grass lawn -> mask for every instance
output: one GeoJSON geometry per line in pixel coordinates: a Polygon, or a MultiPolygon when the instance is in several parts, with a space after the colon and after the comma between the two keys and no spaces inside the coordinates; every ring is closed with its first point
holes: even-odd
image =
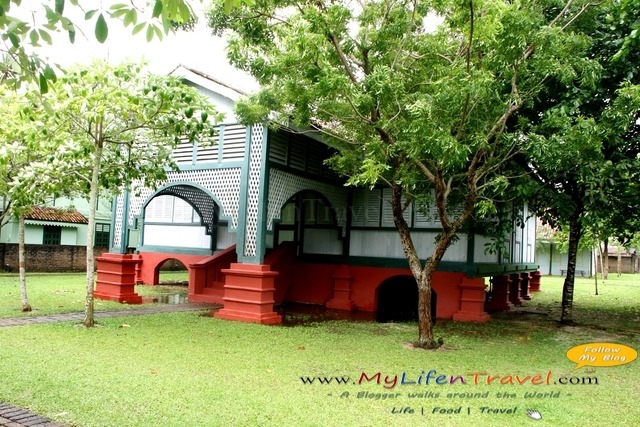
{"type": "MultiPolygon", "coordinates": [[[[18,274],[13,274],[0,274],[0,318],[15,317],[38,316],[60,313],[80,312],[84,311],[86,277],[84,273],[66,273],[62,274],[48,273],[27,273],[27,293],[33,312],[21,312],[19,281],[18,274]]],[[[161,298],[170,295],[186,296],[188,292],[187,286],[136,286],[136,292],[143,297],[152,298],[161,298]]],[[[95,300],[95,310],[128,310],[132,308],[140,307],[140,305],[132,306],[111,301],[95,300]]],[[[167,278],[177,280],[182,278],[181,272],[168,272],[167,278]]]]}
{"type": "MultiPolygon", "coordinates": [[[[576,325],[560,327],[556,322],[562,279],[543,277],[542,291],[526,304],[525,310],[497,315],[487,324],[438,321],[435,335],[445,337],[445,345],[437,351],[414,350],[405,344],[416,338],[416,324],[331,321],[290,326],[264,326],[224,321],[196,312],[103,319],[98,328],[84,329],[69,323],[0,328],[0,401],[22,406],[69,426],[471,426],[584,426],[637,425],[640,415],[637,397],[640,393],[640,361],[614,367],[579,368],[564,356],[571,347],[590,342],[614,342],[640,349],[640,275],[613,277],[600,287],[600,296],[593,296],[593,281],[577,278],[575,296],[576,325]],[[350,378],[346,383],[303,384],[301,377],[350,378]],[[526,409],[538,410],[543,418],[537,422],[526,416],[526,409]],[[551,384],[530,384],[537,374],[551,384]],[[448,384],[449,379],[460,375],[467,383],[448,384]],[[381,384],[365,380],[380,372],[381,384]],[[405,372],[405,383],[421,379],[422,384],[399,384],[405,372]],[[485,374],[499,376],[488,386],[485,374]],[[562,385],[561,381],[582,382],[586,384],[562,385]],[[442,386],[436,383],[437,376],[445,375],[442,386]],[[432,370],[428,386],[424,379],[432,370]]],[[[1,281],[2,305],[7,298],[1,281]]],[[[37,290],[34,282],[33,297],[35,306],[37,290]]]]}

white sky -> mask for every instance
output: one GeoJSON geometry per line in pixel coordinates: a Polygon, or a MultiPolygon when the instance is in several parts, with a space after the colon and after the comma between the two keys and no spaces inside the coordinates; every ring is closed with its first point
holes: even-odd
{"type": "MultiPolygon", "coordinates": [[[[67,66],[77,63],[88,63],[97,58],[106,59],[113,63],[128,61],[140,62],[144,59],[149,63],[149,68],[156,73],[165,74],[182,64],[205,73],[220,81],[245,92],[251,92],[259,89],[254,79],[229,65],[226,57],[224,40],[213,36],[206,25],[203,10],[212,0],[189,0],[200,20],[193,32],[180,32],[169,34],[161,41],[156,38],[151,42],[147,43],[144,29],[135,36],[131,34],[132,26],[125,28],[121,21],[108,18],[109,36],[104,44],[97,43],[94,33],[95,22],[99,12],[89,21],[84,21],[84,12],[67,1],[64,14],[82,29],[77,33],[75,43],[71,44],[66,32],[53,34],[53,44],[36,48],[39,54],[62,66],[67,66]]],[[[53,7],[53,0],[23,0],[21,6],[12,8],[11,13],[29,21],[45,22],[43,3],[53,7]]],[[[107,11],[111,5],[118,3],[128,3],[128,0],[80,0],[80,4],[85,10],[100,9],[107,11]]],[[[443,20],[431,14],[424,19],[428,29],[433,30],[443,20]]],[[[132,1],[143,6],[146,0],[132,1]]],[[[139,20],[143,17],[139,13],[139,20]]]]}
{"type": "MultiPolygon", "coordinates": [[[[208,74],[224,83],[245,91],[255,90],[257,86],[251,77],[237,70],[229,65],[225,53],[225,42],[220,38],[212,36],[202,15],[194,32],[180,32],[168,35],[160,42],[156,37],[151,43],[146,41],[145,30],[135,35],[131,35],[132,27],[125,28],[120,20],[108,19],[109,35],[105,43],[101,44],[95,40],[94,27],[97,14],[89,21],[84,21],[84,13],[68,4],[65,9],[65,15],[81,28],[83,33],[77,32],[74,45],[70,43],[67,33],[52,34],[54,40],[52,45],[44,45],[36,50],[40,55],[49,58],[55,63],[66,66],[76,63],[87,63],[96,58],[106,59],[113,63],[128,61],[138,62],[144,59],[149,63],[149,68],[156,73],[168,73],[180,64],[185,65],[208,74]]],[[[44,16],[43,0],[23,0],[19,12],[22,18],[32,17],[32,11],[37,16],[44,16]]],[[[127,0],[86,0],[80,2],[86,10],[103,6],[106,10],[113,3],[125,3],[127,0]]],[[[192,5],[200,9],[204,6],[196,0],[192,0],[192,5]]],[[[53,1],[45,1],[52,7],[53,1]]],[[[209,0],[205,0],[203,4],[207,4],[209,0]]]]}

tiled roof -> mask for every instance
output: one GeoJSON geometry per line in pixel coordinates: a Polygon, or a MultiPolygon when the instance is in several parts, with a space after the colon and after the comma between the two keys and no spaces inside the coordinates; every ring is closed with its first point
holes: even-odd
{"type": "Polygon", "coordinates": [[[87,218],[74,209],[63,209],[47,207],[42,207],[34,206],[31,212],[25,215],[25,219],[45,221],[62,222],[70,223],[87,224],[88,222],[87,218]]]}

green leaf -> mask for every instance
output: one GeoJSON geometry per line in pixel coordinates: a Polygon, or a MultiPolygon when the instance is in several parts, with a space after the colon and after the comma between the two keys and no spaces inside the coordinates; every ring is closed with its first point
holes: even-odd
{"type": "Polygon", "coordinates": [[[18,37],[15,33],[11,32],[10,31],[7,35],[12,44],[12,45],[14,48],[18,48],[20,44],[20,41],[18,37]]]}
{"type": "Polygon", "coordinates": [[[125,17],[129,12],[129,10],[127,9],[120,9],[110,13],[111,18],[118,18],[125,17]]]}
{"type": "Polygon", "coordinates": [[[68,31],[73,30],[75,31],[75,27],[76,28],[72,21],[65,17],[62,17],[60,21],[63,29],[68,31]]]}
{"type": "Polygon", "coordinates": [[[95,32],[96,39],[101,43],[105,42],[108,36],[108,28],[107,23],[102,13],[101,13],[96,21],[95,32]]]}
{"type": "Polygon", "coordinates": [[[161,15],[163,8],[163,2],[160,0],[156,0],[153,10],[152,14],[152,18],[157,18],[161,15]]]}
{"type": "Polygon", "coordinates": [[[119,4],[115,4],[110,7],[111,10],[127,9],[131,6],[130,5],[122,3],[117,3],[119,4]]]}
{"type": "Polygon", "coordinates": [[[139,33],[145,27],[146,23],[143,22],[138,24],[133,28],[132,33],[132,35],[135,35],[139,33]]]}
{"type": "Polygon", "coordinates": [[[33,29],[30,33],[29,36],[31,44],[36,45],[37,45],[39,40],[39,36],[37,30],[33,29]]]}
{"type": "Polygon", "coordinates": [[[62,15],[64,11],[65,4],[65,0],[55,0],[55,10],[58,14],[62,15]]]}
{"type": "Polygon", "coordinates": [[[52,9],[49,6],[45,5],[44,4],[45,11],[45,15],[47,20],[51,22],[56,21],[58,18],[59,14],[58,14],[52,9]]]}
{"type": "Polygon", "coordinates": [[[56,81],[57,77],[55,73],[55,72],[51,66],[47,64],[43,72],[43,74],[47,80],[50,80],[54,82],[56,81]]]}
{"type": "Polygon", "coordinates": [[[46,77],[42,74],[40,74],[39,77],[39,83],[40,91],[42,94],[46,94],[48,91],[48,83],[46,77]]]}
{"type": "Polygon", "coordinates": [[[52,43],[52,39],[48,32],[42,29],[41,29],[39,30],[38,31],[40,36],[47,44],[51,44],[52,43]]]}
{"type": "Polygon", "coordinates": [[[153,26],[149,25],[147,28],[146,34],[146,38],[147,42],[149,42],[153,39],[154,33],[153,26]]]}
{"type": "Polygon", "coordinates": [[[75,37],[76,33],[75,30],[69,30],[68,32],[70,44],[71,43],[73,44],[75,41],[75,37]]]}
{"type": "Polygon", "coordinates": [[[55,113],[50,103],[45,99],[42,102],[43,107],[46,113],[47,113],[50,115],[54,115],[55,113]]]}
{"type": "Polygon", "coordinates": [[[130,25],[133,24],[135,25],[137,21],[137,12],[135,9],[131,9],[125,14],[123,22],[125,26],[125,27],[130,25]]]}
{"type": "Polygon", "coordinates": [[[85,20],[89,20],[99,11],[96,9],[92,9],[94,10],[90,10],[85,13],[85,20]]]}
{"type": "Polygon", "coordinates": [[[163,34],[162,30],[157,26],[153,26],[154,31],[159,40],[162,40],[164,35],[163,34]]]}

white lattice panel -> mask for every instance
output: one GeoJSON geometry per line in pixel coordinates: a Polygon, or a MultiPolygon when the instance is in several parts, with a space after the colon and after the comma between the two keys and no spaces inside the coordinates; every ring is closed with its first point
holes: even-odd
{"type": "Polygon", "coordinates": [[[286,201],[290,199],[295,194],[303,190],[314,190],[324,195],[330,202],[333,209],[335,209],[338,225],[342,227],[343,236],[346,230],[347,190],[343,187],[328,184],[311,179],[302,177],[276,169],[271,169],[269,179],[269,195],[268,206],[267,229],[272,230],[274,220],[280,218],[282,208],[286,201]]]}
{"type": "MultiPolygon", "coordinates": [[[[197,170],[189,171],[169,172],[167,180],[164,185],[174,182],[183,184],[191,182],[205,188],[215,195],[221,206],[220,216],[231,219],[230,229],[237,229],[241,168],[227,168],[225,169],[197,170]]],[[[140,215],[143,203],[156,191],[148,188],[139,188],[135,190],[136,195],[131,194],[129,209],[128,223],[130,227],[133,227],[134,218],[140,215]]],[[[122,206],[119,212],[117,210],[117,218],[122,218],[122,206]]]]}
{"type": "Polygon", "coordinates": [[[246,217],[244,251],[244,256],[255,256],[257,247],[257,233],[258,223],[259,203],[262,163],[262,147],[264,142],[263,127],[260,123],[252,127],[249,163],[249,172],[246,217]]]}
{"type": "Polygon", "coordinates": [[[119,248],[122,246],[121,237],[123,226],[123,220],[122,222],[123,214],[123,209],[124,199],[122,195],[117,197],[116,204],[116,210],[115,223],[113,227],[113,248],[119,248]]]}

